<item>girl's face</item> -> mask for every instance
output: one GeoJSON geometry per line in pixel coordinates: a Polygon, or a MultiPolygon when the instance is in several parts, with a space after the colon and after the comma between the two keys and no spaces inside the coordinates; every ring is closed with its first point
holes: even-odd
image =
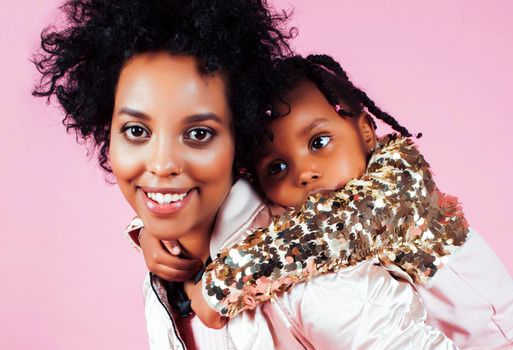
{"type": "Polygon", "coordinates": [[[232,166],[234,158],[234,137],[231,126],[231,114],[226,95],[225,84],[220,74],[205,76],[197,70],[197,61],[192,57],[170,55],[166,53],[139,54],[129,60],[121,71],[117,86],[111,128],[109,157],[112,169],[122,193],[141,219],[151,234],[162,240],[178,239],[188,234],[209,232],[218,210],[225,199],[232,185],[232,166]]]}
{"type": "MultiPolygon", "coordinates": [[[[367,115],[363,113],[359,117],[344,118],[339,115],[313,83],[304,80],[285,97],[291,108],[289,115],[273,120],[269,126],[274,139],[266,146],[262,156],[256,164],[257,176],[264,192],[269,199],[280,206],[293,207],[301,205],[311,193],[318,191],[340,189],[350,180],[362,176],[365,172],[368,154],[375,145],[375,132],[367,115]]],[[[287,111],[287,107],[283,104],[276,106],[279,113],[287,111]]]]}

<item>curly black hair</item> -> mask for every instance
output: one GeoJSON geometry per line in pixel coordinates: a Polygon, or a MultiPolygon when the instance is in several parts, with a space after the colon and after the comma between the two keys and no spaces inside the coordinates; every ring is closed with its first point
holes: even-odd
{"type": "Polygon", "coordinates": [[[100,166],[107,172],[111,172],[108,158],[109,136],[115,89],[121,68],[128,59],[138,53],[164,51],[173,54],[197,57],[202,74],[210,74],[220,69],[226,78],[229,102],[234,116],[234,122],[237,138],[248,136],[247,131],[260,127],[255,122],[256,118],[245,118],[249,115],[255,116],[262,113],[263,101],[267,99],[265,81],[273,58],[282,57],[291,53],[288,41],[294,34],[293,29],[286,31],[287,12],[273,12],[265,0],[67,0],[61,8],[67,19],[64,28],[48,27],[41,33],[41,49],[32,59],[42,77],[33,92],[33,96],[46,97],[48,103],[54,95],[65,113],[63,123],[69,131],[75,131],[78,137],[86,141],[92,141],[92,146],[99,150],[98,158],[100,166]],[[260,84],[253,84],[258,79],[260,84]]]}

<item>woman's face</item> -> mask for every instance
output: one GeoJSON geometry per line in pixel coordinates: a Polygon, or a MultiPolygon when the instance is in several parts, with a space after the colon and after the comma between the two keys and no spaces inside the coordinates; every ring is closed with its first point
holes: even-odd
{"type": "Polygon", "coordinates": [[[203,75],[198,71],[196,58],[186,56],[173,56],[166,53],[149,53],[138,55],[129,60],[121,71],[115,95],[115,103],[112,118],[110,141],[110,163],[122,193],[144,223],[150,233],[161,240],[179,239],[189,234],[210,232],[216,214],[232,186],[232,167],[234,156],[234,137],[231,126],[232,118],[226,95],[225,84],[221,74],[203,75]]]}

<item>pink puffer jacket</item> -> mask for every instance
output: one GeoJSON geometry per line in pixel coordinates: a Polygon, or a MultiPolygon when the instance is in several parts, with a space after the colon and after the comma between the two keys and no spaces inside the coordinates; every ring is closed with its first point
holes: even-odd
{"type": "MultiPolygon", "coordinates": [[[[425,323],[427,313],[418,295],[409,283],[395,278],[384,268],[371,261],[366,261],[352,267],[317,277],[308,282],[299,284],[272,301],[258,306],[254,311],[244,313],[233,319],[221,330],[212,330],[203,326],[196,317],[186,320],[177,319],[171,311],[162,282],[157,276],[149,275],[144,283],[145,309],[150,349],[366,349],[456,349],[455,345],[439,331],[425,323]]],[[[270,220],[268,210],[246,182],[240,180],[234,186],[219,214],[211,243],[211,253],[214,257],[221,247],[231,244],[245,235],[253,228],[264,225],[270,220]]],[[[129,228],[131,232],[143,224],[135,220],[129,228]]]]}

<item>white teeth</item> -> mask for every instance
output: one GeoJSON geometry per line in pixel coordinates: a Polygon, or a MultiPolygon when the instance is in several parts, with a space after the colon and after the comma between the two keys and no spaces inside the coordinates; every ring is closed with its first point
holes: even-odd
{"type": "Polygon", "coordinates": [[[187,193],[176,194],[172,194],[166,193],[167,194],[159,193],[153,193],[147,192],[147,196],[154,201],[160,204],[170,204],[171,202],[175,202],[183,199],[187,194],[187,193]]]}

